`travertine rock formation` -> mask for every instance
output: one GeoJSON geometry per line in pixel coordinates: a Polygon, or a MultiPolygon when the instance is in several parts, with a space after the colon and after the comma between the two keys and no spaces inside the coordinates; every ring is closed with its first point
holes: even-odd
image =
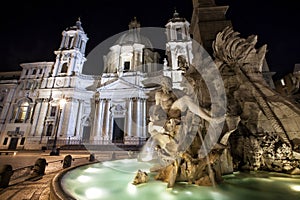
{"type": "Polygon", "coordinates": [[[256,170],[266,170],[293,173],[299,165],[299,154],[295,151],[299,150],[295,141],[300,138],[300,110],[297,105],[284,98],[270,88],[263,79],[262,72],[263,59],[266,53],[266,44],[259,49],[254,48],[257,42],[257,36],[250,36],[246,39],[239,37],[239,33],[234,31],[232,28],[227,27],[217,35],[216,39],[213,44],[215,61],[223,78],[224,83],[228,100],[227,116],[240,116],[240,121],[237,126],[237,129],[229,138],[234,165],[237,170],[243,169],[256,170]]]}
{"type": "Polygon", "coordinates": [[[140,170],[139,169],[134,179],[132,184],[135,185],[136,185],[148,182],[149,178],[148,174],[147,173],[140,170]]]}

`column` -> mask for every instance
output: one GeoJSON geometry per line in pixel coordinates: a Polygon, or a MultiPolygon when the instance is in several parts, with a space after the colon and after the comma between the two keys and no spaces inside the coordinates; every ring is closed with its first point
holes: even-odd
{"type": "Polygon", "coordinates": [[[95,107],[94,121],[93,125],[93,129],[92,133],[95,140],[97,140],[97,138],[99,130],[99,126],[100,122],[99,123],[100,108],[99,109],[100,105],[99,101],[96,100],[95,107]]]}
{"type": "Polygon", "coordinates": [[[7,114],[9,111],[10,102],[5,102],[2,110],[2,115],[1,116],[0,123],[4,124],[5,122],[6,117],[7,119],[7,114]]]}
{"type": "Polygon", "coordinates": [[[62,37],[61,46],[60,44],[60,49],[62,49],[63,48],[65,43],[66,36],[65,33],[62,37]]]}
{"type": "Polygon", "coordinates": [[[38,126],[39,119],[41,112],[40,113],[42,105],[41,103],[42,101],[41,99],[37,99],[36,102],[36,104],[34,110],[33,108],[34,112],[31,117],[33,118],[33,124],[30,135],[34,136],[38,135],[36,131],[38,126]]]}
{"type": "Polygon", "coordinates": [[[147,107],[146,103],[146,99],[143,99],[143,106],[142,104],[143,111],[142,122],[143,120],[142,126],[142,130],[143,134],[142,137],[145,138],[147,137],[147,127],[146,129],[147,125],[147,118],[146,105],[147,107]]]}
{"type": "Polygon", "coordinates": [[[79,44],[78,46],[80,37],[77,33],[74,37],[74,47],[77,48],[78,48],[79,44]]]}
{"type": "Polygon", "coordinates": [[[141,104],[142,106],[141,101],[141,100],[139,97],[137,100],[137,104],[136,119],[136,135],[137,137],[141,137],[142,133],[141,135],[141,117],[142,113],[140,112],[142,111],[141,104]]]}
{"type": "Polygon", "coordinates": [[[36,135],[41,135],[39,136],[43,137],[43,134],[45,123],[44,123],[48,112],[49,106],[49,101],[48,99],[44,99],[44,100],[40,102],[41,106],[39,116],[39,118],[36,125],[37,126],[36,129],[36,135]]]}
{"type": "Polygon", "coordinates": [[[63,124],[63,129],[64,137],[68,138],[74,136],[76,125],[77,114],[79,106],[79,102],[74,98],[67,98],[67,101],[63,109],[65,109],[64,116],[63,124]]]}
{"type": "MultiPolygon", "coordinates": [[[[56,57],[56,59],[52,74],[52,78],[53,77],[57,76],[57,72],[60,64],[60,55],[59,53],[56,57]]],[[[54,84],[54,81],[53,79],[51,86],[51,88],[54,84]]]]}
{"type": "Polygon", "coordinates": [[[78,112],[76,126],[76,132],[74,133],[74,137],[75,136],[79,139],[81,139],[80,131],[81,129],[81,120],[82,116],[83,112],[82,114],[83,108],[83,102],[82,100],[78,100],[79,105],[78,108],[78,112]]]}
{"type": "Polygon", "coordinates": [[[96,116],[95,123],[96,123],[94,127],[95,128],[94,130],[94,134],[95,140],[100,140],[101,138],[102,129],[103,123],[103,116],[102,118],[103,108],[104,100],[102,99],[100,99],[99,103],[97,105],[96,115],[95,118],[96,116]]]}
{"type": "Polygon", "coordinates": [[[58,135],[57,133],[58,138],[67,138],[68,134],[68,132],[69,118],[71,110],[71,104],[67,98],[65,105],[61,108],[59,105],[58,117],[59,118],[58,125],[58,135]]]}
{"type": "Polygon", "coordinates": [[[104,101],[103,99],[100,99],[100,103],[99,118],[100,118],[99,121],[99,129],[98,131],[99,137],[100,140],[103,135],[103,131],[104,117],[104,110],[105,106],[104,101]]]}
{"type": "Polygon", "coordinates": [[[132,116],[133,118],[132,114],[132,110],[133,102],[131,98],[130,97],[129,102],[127,116],[127,133],[128,137],[132,136],[132,116]]]}
{"type": "Polygon", "coordinates": [[[106,112],[106,120],[105,124],[106,122],[105,127],[105,139],[108,140],[110,135],[110,100],[107,100],[106,103],[106,110],[105,108],[106,112]]]}

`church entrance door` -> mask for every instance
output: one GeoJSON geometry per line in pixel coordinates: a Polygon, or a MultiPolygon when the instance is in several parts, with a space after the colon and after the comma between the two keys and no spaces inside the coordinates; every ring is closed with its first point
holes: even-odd
{"type": "Polygon", "coordinates": [[[112,141],[114,143],[124,143],[124,118],[114,118],[113,130],[113,134],[112,141]]]}
{"type": "Polygon", "coordinates": [[[89,126],[85,126],[84,125],[83,130],[82,142],[87,143],[91,142],[90,141],[90,135],[91,127],[89,126]]]}
{"type": "Polygon", "coordinates": [[[18,142],[18,138],[11,138],[11,139],[8,149],[11,150],[15,150],[17,146],[18,142]]]}

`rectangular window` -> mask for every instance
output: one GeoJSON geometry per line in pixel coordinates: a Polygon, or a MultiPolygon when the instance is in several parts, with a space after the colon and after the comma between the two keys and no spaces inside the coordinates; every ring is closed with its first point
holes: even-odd
{"type": "Polygon", "coordinates": [[[74,37],[69,37],[69,42],[68,47],[71,48],[73,47],[74,39],[74,37]]]}
{"type": "Polygon", "coordinates": [[[24,145],[25,141],[25,137],[24,136],[21,140],[20,145],[24,145]]]}
{"type": "Polygon", "coordinates": [[[4,140],[3,145],[7,145],[8,140],[7,136],[4,140]]]}
{"type": "Polygon", "coordinates": [[[51,136],[52,135],[53,125],[51,124],[49,125],[48,125],[46,133],[46,136],[51,136]]]}
{"type": "Polygon", "coordinates": [[[56,115],[57,107],[58,106],[53,106],[51,107],[50,116],[53,117],[56,115]]]}
{"type": "Polygon", "coordinates": [[[125,62],[124,63],[124,71],[129,71],[130,69],[130,63],[131,62],[127,61],[125,62]]]}

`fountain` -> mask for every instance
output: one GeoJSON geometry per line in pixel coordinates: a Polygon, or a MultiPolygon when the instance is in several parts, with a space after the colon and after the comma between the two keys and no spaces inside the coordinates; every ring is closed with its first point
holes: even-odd
{"type": "Polygon", "coordinates": [[[148,131],[151,135],[137,159],[126,159],[102,162],[83,166],[67,171],[57,176],[53,181],[51,189],[51,199],[175,199],[273,199],[277,198],[296,199],[300,193],[300,157],[293,140],[298,137],[293,134],[298,125],[291,126],[292,122],[299,125],[300,109],[291,102],[277,94],[267,86],[262,76],[262,65],[266,50],[266,45],[259,49],[255,49],[257,37],[252,35],[246,39],[240,38],[238,33],[228,27],[218,34],[213,44],[215,61],[211,63],[205,54],[196,55],[199,66],[190,66],[184,65],[183,91],[173,89],[170,80],[165,77],[151,78],[144,83],[161,83],[162,87],[155,95],[156,104],[149,109],[150,119],[148,131]],[[222,87],[219,82],[214,80],[219,73],[224,81],[225,90],[223,95],[222,87]],[[204,93],[215,95],[209,100],[202,97],[204,93]]]}
{"type": "Polygon", "coordinates": [[[285,199],[298,199],[300,191],[300,176],[285,175],[277,173],[263,172],[253,172],[249,173],[237,172],[223,176],[223,181],[214,187],[206,186],[197,186],[183,182],[177,182],[172,189],[166,189],[167,183],[155,180],[154,175],[148,169],[153,166],[146,162],[139,162],[135,159],[122,159],[124,160],[107,161],[100,163],[91,164],[76,168],[67,172],[60,178],[53,179],[57,185],[55,190],[52,189],[52,199],[82,199],[86,200],[93,199],[101,200],[104,199],[128,199],[132,200],[136,199],[151,200],[149,199],[163,200],[167,199],[174,200],[182,200],[186,199],[193,200],[209,199],[214,200],[223,199],[221,200],[260,199],[274,199],[278,198],[285,199]],[[131,184],[136,173],[140,169],[149,174],[149,182],[138,185],[131,184]]]}

